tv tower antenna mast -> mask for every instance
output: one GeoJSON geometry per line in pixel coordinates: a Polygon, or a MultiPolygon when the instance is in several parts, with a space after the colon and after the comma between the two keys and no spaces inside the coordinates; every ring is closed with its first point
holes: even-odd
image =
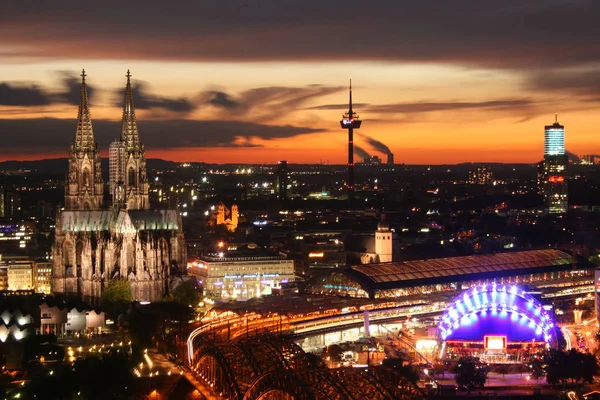
{"type": "Polygon", "coordinates": [[[352,104],[352,88],[351,81],[350,79],[349,94],[349,109],[347,113],[343,114],[342,120],[340,122],[342,129],[348,129],[348,180],[347,184],[348,188],[348,199],[351,205],[354,198],[354,159],[353,136],[353,130],[360,128],[362,122],[357,114],[353,111],[352,104]]]}

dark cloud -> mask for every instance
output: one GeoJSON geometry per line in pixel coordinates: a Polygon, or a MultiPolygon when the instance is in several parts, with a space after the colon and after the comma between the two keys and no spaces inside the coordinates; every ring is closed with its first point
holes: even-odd
{"type": "MultiPolygon", "coordinates": [[[[60,72],[60,79],[65,89],[64,91],[60,92],[56,95],[56,102],[66,102],[75,105],[79,105],[81,92],[81,77],[69,71],[60,72]]],[[[92,104],[95,98],[96,92],[96,88],[94,84],[90,84],[88,79],[86,79],[86,83],[88,98],[92,104]]]]}
{"type": "Polygon", "coordinates": [[[49,104],[53,101],[44,90],[39,87],[34,85],[26,86],[19,86],[15,84],[0,83],[0,105],[5,106],[40,106],[49,104]]]}
{"type": "Polygon", "coordinates": [[[557,69],[537,71],[528,74],[528,89],[539,91],[558,91],[566,93],[570,93],[579,95],[600,96],[600,68],[593,69],[578,70],[566,69],[557,69]]]}
{"type": "MultiPolygon", "coordinates": [[[[502,100],[497,100],[474,102],[455,101],[445,102],[427,102],[401,103],[377,105],[372,105],[366,104],[353,106],[356,112],[359,107],[358,111],[372,113],[419,113],[441,111],[482,108],[489,109],[505,110],[505,109],[529,107],[535,104],[532,100],[526,99],[504,99],[502,100]]],[[[333,104],[331,105],[322,105],[308,108],[312,110],[336,110],[334,109],[344,110],[344,105],[333,104]]]]}
{"type": "MultiPolygon", "coordinates": [[[[348,105],[347,103],[345,104],[333,104],[308,107],[307,110],[340,110],[344,111],[348,110],[348,105]]],[[[368,107],[371,104],[367,103],[353,103],[353,108],[355,112],[357,110],[356,109],[368,107]]]]}
{"type": "MultiPolygon", "coordinates": [[[[58,92],[51,92],[47,89],[35,84],[26,86],[18,83],[0,83],[0,105],[7,106],[40,106],[58,103],[66,103],[78,105],[80,101],[81,85],[81,78],[71,72],[64,71],[59,73],[61,83],[63,88],[58,92]]],[[[96,93],[95,86],[87,83],[88,97],[92,103],[96,93]]]]}
{"type": "Polygon", "coordinates": [[[303,108],[305,103],[309,102],[319,97],[345,90],[343,87],[338,87],[322,85],[311,85],[304,87],[283,87],[275,86],[249,89],[241,93],[237,96],[234,96],[222,91],[211,91],[205,92],[199,95],[199,103],[212,105],[224,110],[222,114],[223,117],[227,116],[233,108],[235,109],[236,115],[243,114],[252,121],[267,122],[276,119],[303,108]]]}
{"type": "MultiPolygon", "coordinates": [[[[318,129],[290,126],[271,126],[239,121],[193,120],[175,119],[171,120],[149,121],[139,123],[140,138],[147,149],[163,149],[201,147],[251,147],[256,146],[249,141],[253,138],[268,139],[287,138],[309,133],[322,132],[318,129]]],[[[0,153],[19,152],[17,153],[46,154],[59,151],[68,152],[68,148],[75,135],[76,121],[71,119],[37,118],[33,119],[0,119],[0,153]]],[[[94,120],[93,125],[95,135],[100,147],[104,150],[108,149],[108,145],[120,133],[120,121],[94,120]]]]}
{"type": "Polygon", "coordinates": [[[0,34],[4,45],[16,54],[48,57],[114,59],[236,61],[282,60],[287,61],[326,60],[345,60],[418,61],[503,67],[531,68],[531,66],[572,65],[600,60],[600,25],[596,22],[600,11],[600,2],[593,0],[506,0],[494,2],[477,0],[458,0],[442,2],[403,0],[382,0],[368,6],[361,0],[346,0],[342,8],[336,1],[309,0],[301,1],[284,0],[277,2],[251,0],[171,2],[166,13],[165,3],[157,0],[106,1],[89,3],[82,7],[80,1],[40,2],[33,7],[25,5],[30,2],[9,1],[0,5],[0,34]]]}
{"type": "MultiPolygon", "coordinates": [[[[187,113],[193,110],[195,106],[190,100],[183,98],[177,98],[177,99],[158,96],[147,93],[147,84],[143,82],[132,83],[134,105],[136,109],[151,109],[158,108],[170,111],[187,113]]],[[[115,103],[115,106],[123,107],[125,88],[118,90],[118,99],[115,103]]]]}
{"type": "Polygon", "coordinates": [[[213,106],[222,108],[229,109],[235,108],[239,106],[239,103],[231,98],[231,96],[224,92],[220,91],[214,91],[210,92],[205,93],[209,96],[209,99],[205,102],[213,106]]]}

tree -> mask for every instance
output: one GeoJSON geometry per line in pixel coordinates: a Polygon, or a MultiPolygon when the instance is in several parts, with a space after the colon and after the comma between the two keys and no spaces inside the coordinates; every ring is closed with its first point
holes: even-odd
{"type": "Polygon", "coordinates": [[[194,286],[192,282],[188,281],[184,281],[176,287],[173,291],[172,295],[173,301],[183,304],[187,306],[195,306],[200,302],[200,297],[194,286]]]}
{"type": "Polygon", "coordinates": [[[537,381],[546,375],[545,367],[542,359],[537,357],[533,358],[532,358],[530,366],[531,368],[531,377],[537,381]]]}
{"type": "Polygon", "coordinates": [[[110,280],[102,292],[101,299],[101,306],[108,314],[113,316],[124,309],[129,303],[133,302],[133,298],[130,283],[128,280],[121,278],[122,279],[110,280]]]}
{"type": "Polygon", "coordinates": [[[573,349],[567,352],[552,349],[544,356],[544,362],[546,365],[546,378],[548,383],[553,384],[564,384],[568,382],[577,383],[581,381],[584,382],[592,383],[599,370],[598,362],[595,356],[589,353],[581,353],[573,349]]]}
{"type": "Polygon", "coordinates": [[[458,361],[455,371],[455,379],[458,386],[465,387],[470,394],[470,390],[476,387],[483,387],[487,379],[487,376],[489,369],[487,365],[480,362],[479,359],[469,356],[463,356],[458,361]]]}
{"type": "Polygon", "coordinates": [[[394,371],[397,376],[406,380],[409,382],[416,383],[419,379],[419,371],[412,365],[408,363],[402,358],[389,358],[384,360],[381,364],[382,368],[394,371]]]}

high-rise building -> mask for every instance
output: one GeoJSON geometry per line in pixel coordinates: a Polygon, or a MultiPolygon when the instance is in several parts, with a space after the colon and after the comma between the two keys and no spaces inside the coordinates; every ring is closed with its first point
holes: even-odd
{"type": "Polygon", "coordinates": [[[560,125],[557,120],[557,116],[556,115],[554,124],[545,126],[544,135],[544,156],[548,156],[563,155],[565,154],[564,126],[560,125]]]}
{"type": "Polygon", "coordinates": [[[567,173],[568,157],[565,151],[564,126],[560,125],[555,116],[555,123],[551,125],[545,126],[544,135],[544,158],[538,168],[538,182],[541,186],[540,191],[542,194],[549,213],[565,213],[568,209],[568,177],[567,173]]]}
{"type": "Polygon", "coordinates": [[[5,197],[5,216],[10,217],[15,217],[21,215],[21,196],[13,192],[8,192],[5,197]]]}
{"type": "Polygon", "coordinates": [[[84,74],[82,76],[81,102],[79,107],[77,128],[75,140],[71,147],[71,155],[64,210],[60,210],[56,219],[55,240],[52,252],[52,291],[74,296],[89,302],[97,302],[111,280],[124,279],[129,282],[133,298],[139,301],[153,301],[161,299],[168,293],[171,273],[186,267],[187,259],[181,217],[176,210],[149,210],[148,185],[144,148],[139,139],[130,79],[131,75],[128,70],[120,139],[124,147],[125,160],[124,181],[119,192],[117,184],[114,191],[124,195],[115,200],[114,196],[112,206],[102,207],[103,182],[98,148],[93,135],[84,74]]]}
{"type": "Polygon", "coordinates": [[[125,144],[120,140],[114,140],[109,146],[109,192],[113,199],[113,201],[118,200],[118,197],[124,195],[124,193],[117,193],[116,191],[118,187],[121,191],[125,180],[124,176],[125,166],[125,144]]]}
{"type": "Polygon", "coordinates": [[[287,161],[283,160],[278,162],[277,173],[276,171],[275,193],[278,200],[282,201],[287,199],[288,175],[288,166],[287,161]]]}
{"type": "Polygon", "coordinates": [[[5,216],[5,202],[4,187],[1,187],[0,185],[0,218],[6,217],[5,216]]]}

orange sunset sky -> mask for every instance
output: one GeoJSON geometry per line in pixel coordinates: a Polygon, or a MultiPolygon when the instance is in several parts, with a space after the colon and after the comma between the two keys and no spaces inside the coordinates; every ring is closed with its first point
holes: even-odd
{"type": "Polygon", "coordinates": [[[55,4],[10,0],[0,7],[0,160],[65,157],[74,136],[81,68],[86,69],[95,134],[105,156],[108,143],[118,136],[125,72],[132,71],[141,141],[146,145],[147,157],[213,163],[274,163],[284,158],[290,163],[344,163],[346,159],[346,132],[339,128],[340,115],[347,109],[349,78],[353,81],[355,109],[364,121],[354,143],[370,154],[385,157],[367,138],[377,140],[391,149],[397,163],[430,164],[469,162],[538,162],[542,157],[544,125],[553,123],[555,112],[566,129],[566,149],[575,154],[600,154],[597,130],[600,122],[600,25],[594,20],[600,13],[600,1],[570,0],[481,2],[472,0],[410,2],[406,1],[264,1],[254,0],[218,2],[107,1],[90,4],[68,0],[55,4]]]}

